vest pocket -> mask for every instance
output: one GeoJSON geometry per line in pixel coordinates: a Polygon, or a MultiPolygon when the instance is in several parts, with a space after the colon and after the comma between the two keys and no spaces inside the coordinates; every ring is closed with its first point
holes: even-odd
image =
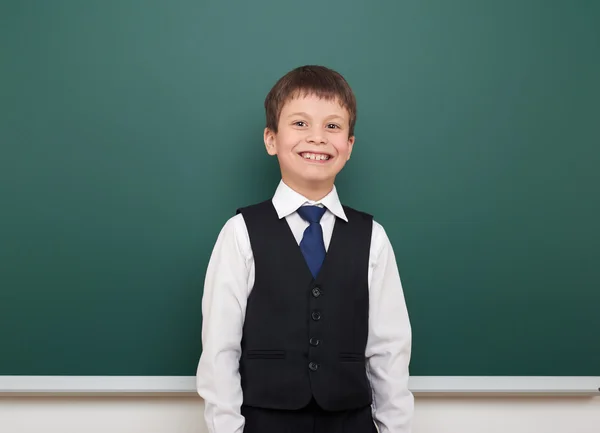
{"type": "Polygon", "coordinates": [[[285,359],[285,350],[259,350],[253,349],[255,350],[247,350],[245,356],[248,359],[285,359]]]}
{"type": "Polygon", "coordinates": [[[365,355],[361,353],[356,353],[342,352],[339,354],[339,358],[341,362],[364,362],[365,360],[365,355]]]}

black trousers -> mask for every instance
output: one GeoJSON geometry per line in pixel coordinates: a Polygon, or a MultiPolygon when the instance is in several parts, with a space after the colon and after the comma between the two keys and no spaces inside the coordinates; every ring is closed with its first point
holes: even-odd
{"type": "Polygon", "coordinates": [[[245,419],[244,433],[378,433],[373,420],[370,406],[353,410],[333,412],[323,410],[313,401],[306,407],[299,410],[279,410],[258,408],[242,405],[241,412],[245,419]]]}

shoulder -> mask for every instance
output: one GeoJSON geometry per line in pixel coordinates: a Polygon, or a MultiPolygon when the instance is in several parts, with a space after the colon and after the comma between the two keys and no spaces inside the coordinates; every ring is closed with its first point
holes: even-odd
{"type": "Polygon", "coordinates": [[[245,231],[246,231],[246,227],[244,219],[242,214],[236,214],[230,217],[224,224],[221,229],[219,234],[219,238],[225,238],[234,240],[237,242],[241,237],[242,239],[245,231]]]}
{"type": "Polygon", "coordinates": [[[373,215],[367,212],[362,211],[343,205],[343,208],[349,221],[362,221],[367,223],[372,226],[372,241],[378,241],[387,237],[385,230],[382,225],[375,220],[373,215]]]}
{"type": "Polygon", "coordinates": [[[268,199],[270,200],[265,200],[261,202],[241,207],[236,210],[236,216],[241,214],[242,215],[248,215],[250,216],[255,214],[264,212],[273,208],[272,200],[268,199]]]}
{"type": "Polygon", "coordinates": [[[379,246],[379,250],[385,246],[390,243],[390,242],[385,229],[381,224],[374,220],[373,219],[372,240],[372,244],[379,246]]]}
{"type": "Polygon", "coordinates": [[[372,241],[377,242],[387,238],[385,230],[383,226],[375,220],[373,215],[367,212],[361,211],[345,205],[343,205],[343,208],[349,221],[362,221],[367,223],[372,226],[372,241]]]}
{"type": "Polygon", "coordinates": [[[227,240],[230,245],[234,244],[236,248],[246,259],[250,259],[252,255],[249,228],[263,225],[265,213],[274,212],[272,200],[266,200],[261,202],[237,208],[234,215],[229,218],[223,226],[219,235],[223,240],[227,240]]]}
{"type": "Polygon", "coordinates": [[[343,207],[349,221],[352,220],[356,221],[356,220],[365,222],[371,225],[371,256],[375,259],[380,255],[382,250],[391,247],[391,244],[385,229],[382,224],[375,220],[373,215],[367,212],[361,211],[344,205],[343,207]]]}
{"type": "Polygon", "coordinates": [[[226,251],[230,254],[239,253],[247,260],[251,254],[248,231],[246,225],[243,214],[237,213],[229,218],[222,226],[217,238],[214,249],[216,251],[226,251]]]}
{"type": "Polygon", "coordinates": [[[360,221],[373,222],[373,216],[367,212],[361,211],[345,205],[342,205],[345,214],[349,221],[357,220],[360,221]]]}
{"type": "Polygon", "coordinates": [[[234,234],[238,232],[246,226],[244,221],[243,214],[237,213],[230,217],[225,223],[222,227],[221,233],[230,233],[234,234]]]}

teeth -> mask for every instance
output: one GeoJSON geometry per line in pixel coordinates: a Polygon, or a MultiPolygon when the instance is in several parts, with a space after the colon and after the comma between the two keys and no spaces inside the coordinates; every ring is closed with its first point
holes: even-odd
{"type": "Polygon", "coordinates": [[[315,160],[327,160],[331,158],[327,155],[321,154],[317,154],[305,152],[306,153],[302,153],[301,156],[306,159],[315,160]]]}

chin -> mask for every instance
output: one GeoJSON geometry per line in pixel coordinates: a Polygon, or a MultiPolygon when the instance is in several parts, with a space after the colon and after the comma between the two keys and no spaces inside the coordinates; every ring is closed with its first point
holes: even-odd
{"type": "Polygon", "coordinates": [[[300,179],[303,183],[310,184],[318,184],[333,183],[335,179],[335,176],[334,176],[328,175],[330,176],[301,176],[300,179]]]}

